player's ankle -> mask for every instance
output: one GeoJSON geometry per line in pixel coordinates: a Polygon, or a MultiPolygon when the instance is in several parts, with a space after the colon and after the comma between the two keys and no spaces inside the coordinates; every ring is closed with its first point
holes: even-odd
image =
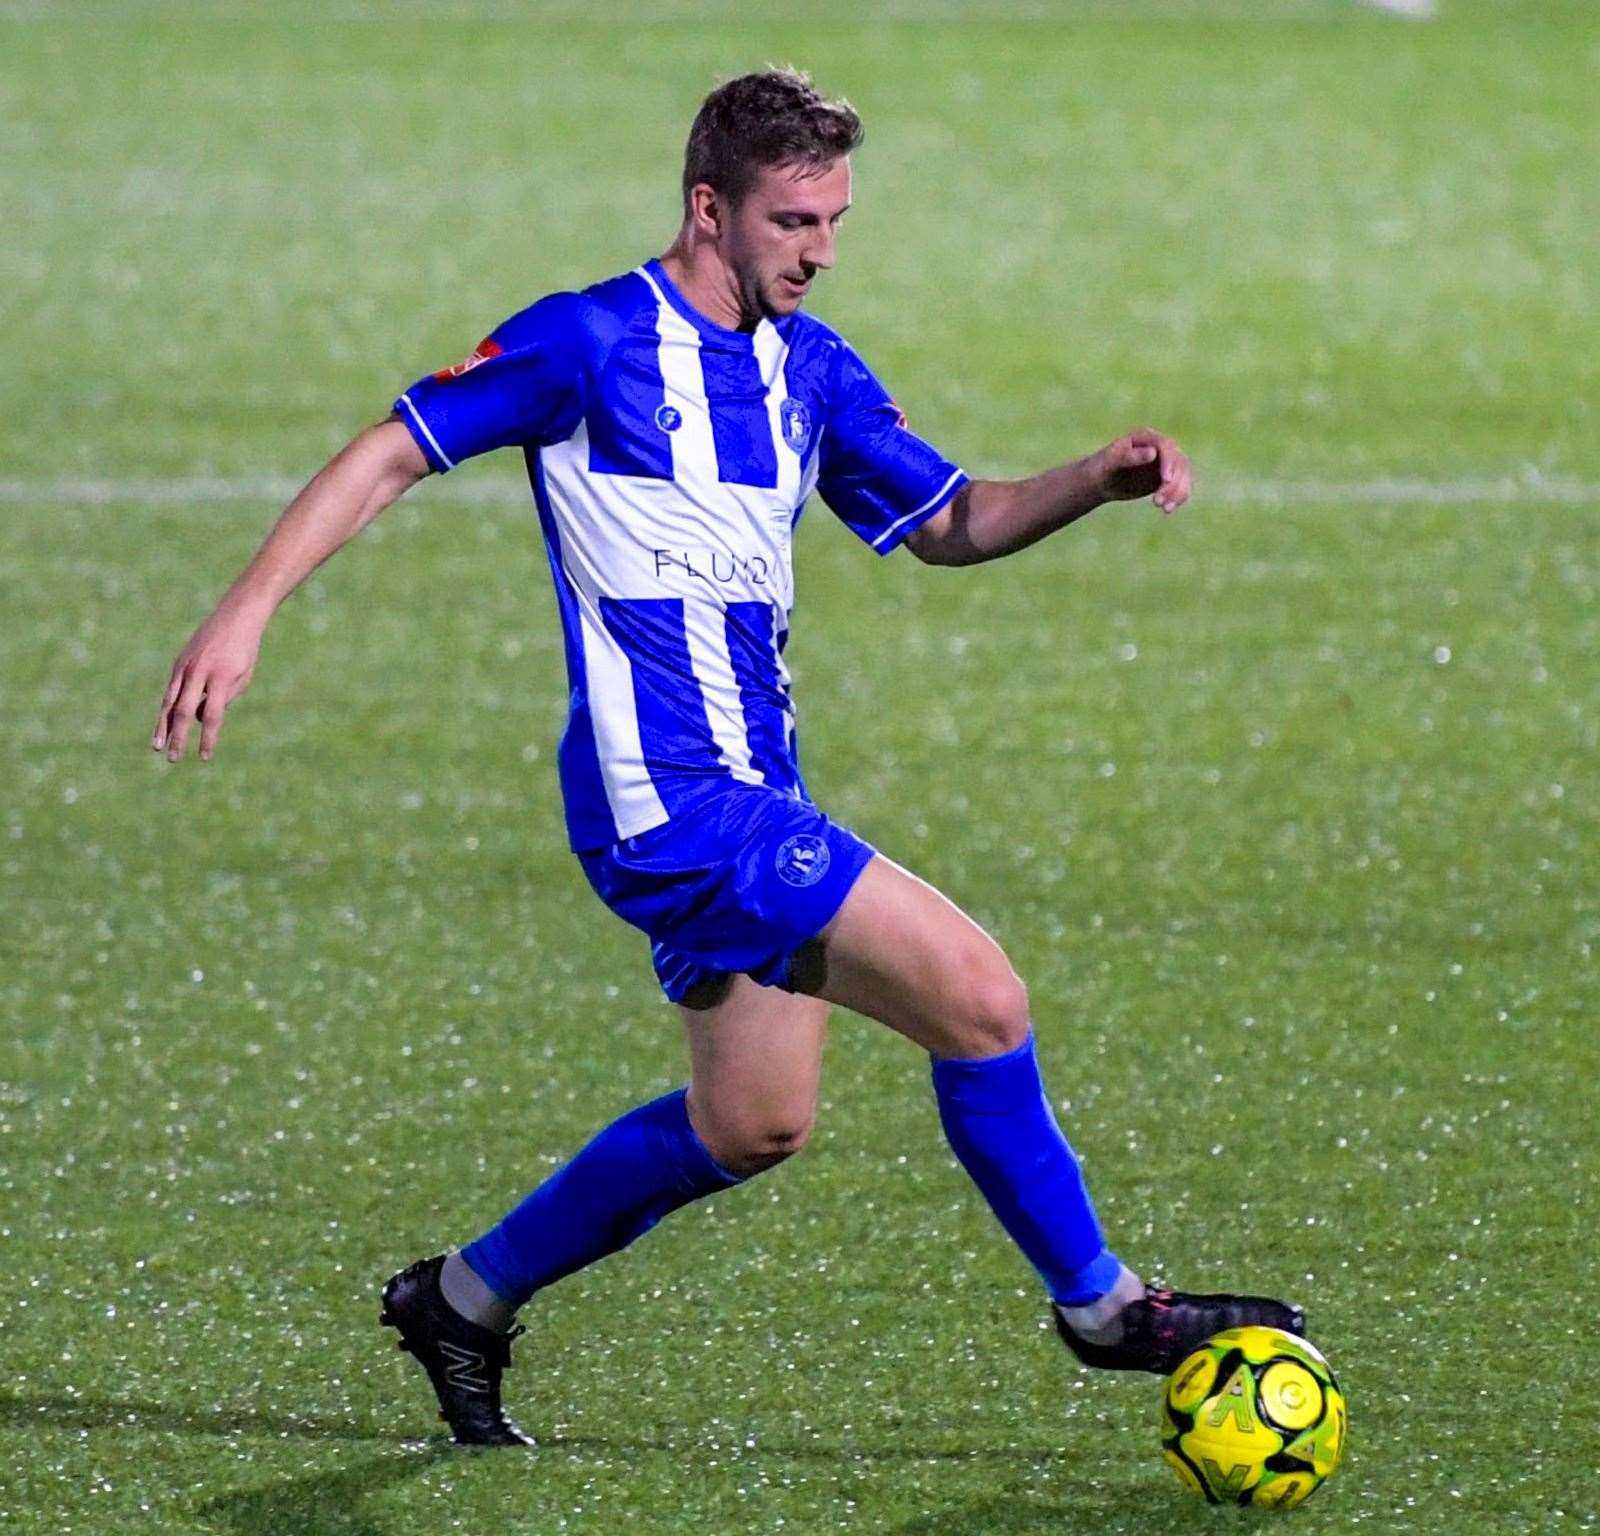
{"type": "Polygon", "coordinates": [[[465,1259],[459,1250],[453,1250],[445,1258],[439,1273],[439,1289],[447,1305],[467,1321],[499,1333],[508,1332],[513,1324],[517,1310],[490,1288],[465,1259]]]}
{"type": "Polygon", "coordinates": [[[1146,1290],[1144,1281],[1123,1263],[1110,1289],[1095,1300],[1079,1305],[1054,1304],[1063,1320],[1080,1337],[1092,1343],[1113,1344],[1119,1342],[1122,1332],[1122,1313],[1130,1303],[1144,1297],[1146,1290]]]}

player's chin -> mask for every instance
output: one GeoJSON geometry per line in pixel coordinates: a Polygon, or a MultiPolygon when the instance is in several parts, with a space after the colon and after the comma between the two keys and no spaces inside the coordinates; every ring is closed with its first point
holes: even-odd
{"type": "Polygon", "coordinates": [[[767,297],[771,309],[777,314],[789,314],[799,309],[809,294],[811,285],[810,281],[797,282],[785,276],[779,276],[768,288],[767,297]]]}

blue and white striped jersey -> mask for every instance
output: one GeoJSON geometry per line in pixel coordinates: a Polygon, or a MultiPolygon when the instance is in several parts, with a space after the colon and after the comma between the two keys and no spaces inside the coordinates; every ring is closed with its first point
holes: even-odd
{"type": "Polygon", "coordinates": [[[799,773],[789,676],[782,659],[794,597],[791,542],[804,502],[813,489],[872,549],[886,555],[950,500],[967,476],[906,428],[903,415],[851,347],[826,325],[799,312],[741,333],[716,325],[690,307],[655,260],[579,293],[551,294],[503,324],[462,364],[418,381],[394,405],[436,472],[496,447],[523,446],[558,596],[571,689],[570,717],[558,756],[570,842],[579,851],[604,847],[667,823],[739,780],[808,799],[799,773]]]}

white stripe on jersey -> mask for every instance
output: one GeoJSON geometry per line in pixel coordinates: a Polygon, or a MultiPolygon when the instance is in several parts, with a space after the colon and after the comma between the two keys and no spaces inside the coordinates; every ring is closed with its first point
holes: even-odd
{"type": "Polygon", "coordinates": [[[620,646],[604,627],[597,606],[580,598],[579,607],[584,658],[586,691],[604,785],[619,840],[635,836],[668,820],[667,812],[645,767],[631,664],[620,646]]]}
{"type": "Polygon", "coordinates": [[[766,392],[765,400],[777,467],[777,496],[785,507],[794,508],[800,501],[801,463],[798,455],[787,449],[781,416],[781,405],[788,396],[785,368],[789,347],[772,324],[764,318],[757,326],[753,339],[753,346],[766,392]]]}
{"type": "Polygon", "coordinates": [[[672,307],[648,272],[640,269],[657,300],[658,363],[663,381],[666,404],[679,410],[681,422],[669,437],[673,466],[673,482],[702,506],[713,507],[731,490],[720,482],[717,454],[700,355],[700,335],[697,329],[672,307]]]}
{"type": "Polygon", "coordinates": [[[559,496],[559,489],[573,484],[568,464],[587,466],[589,450],[587,424],[581,421],[571,440],[542,452],[547,466],[546,485],[559,536],[558,560],[576,592],[580,622],[586,693],[605,793],[620,840],[635,836],[670,819],[645,766],[631,662],[602,621],[599,604],[600,589],[585,559],[571,547],[568,531],[574,524],[572,505],[559,496]]]}
{"type": "Polygon", "coordinates": [[[713,739],[726,766],[735,779],[754,784],[765,783],[763,774],[754,768],[743,704],[727,644],[724,610],[718,606],[684,600],[685,634],[693,671],[701,693],[713,739]]]}
{"type": "Polygon", "coordinates": [[[401,403],[405,405],[413,420],[432,448],[447,471],[455,467],[454,463],[444,452],[426,422],[418,412],[408,393],[404,393],[399,397],[401,403]]]}
{"type": "MultiPolygon", "coordinates": [[[[701,355],[700,331],[673,308],[649,273],[640,269],[657,300],[658,359],[667,403],[678,408],[682,422],[670,437],[674,484],[707,507],[730,497],[742,502],[741,489],[721,482],[701,355]]],[[[728,646],[723,605],[684,598],[685,636],[710,729],[723,761],[734,778],[756,784],[764,783],[763,775],[753,768],[748,728],[728,646]]],[[[760,328],[770,332],[781,349],[781,340],[765,321],[760,328]]]]}
{"type": "Polygon", "coordinates": [[[921,516],[931,508],[938,506],[943,499],[947,497],[958,480],[962,478],[963,471],[957,469],[949,477],[939,491],[912,512],[906,514],[884,529],[872,542],[872,546],[875,550],[891,538],[897,530],[909,522],[921,516]]]}

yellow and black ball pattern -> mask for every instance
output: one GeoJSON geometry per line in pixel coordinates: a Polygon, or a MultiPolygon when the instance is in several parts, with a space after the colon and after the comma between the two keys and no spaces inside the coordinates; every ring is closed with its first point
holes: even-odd
{"type": "Polygon", "coordinates": [[[1189,1491],[1211,1502],[1286,1508],[1302,1503],[1337,1467],[1343,1452],[1346,1429],[1346,1404],[1326,1359],[1304,1340],[1275,1328],[1249,1327],[1220,1332],[1184,1360],[1167,1380],[1161,1404],[1163,1456],[1189,1491]]]}

